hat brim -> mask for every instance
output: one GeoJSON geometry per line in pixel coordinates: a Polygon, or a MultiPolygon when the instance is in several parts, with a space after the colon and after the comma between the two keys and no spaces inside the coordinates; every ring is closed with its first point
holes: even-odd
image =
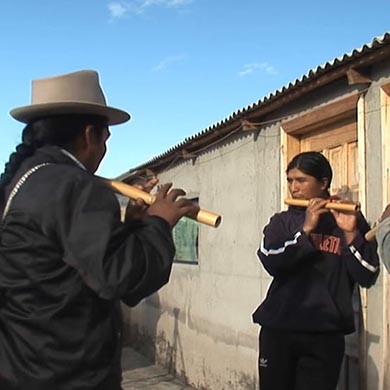
{"type": "Polygon", "coordinates": [[[127,122],[131,117],[127,112],[111,107],[94,104],[71,102],[56,102],[58,103],[36,104],[30,105],[28,106],[18,107],[10,111],[10,115],[17,120],[24,123],[28,123],[34,120],[45,117],[50,116],[68,114],[75,114],[98,115],[107,118],[108,125],[116,125],[127,122]]]}

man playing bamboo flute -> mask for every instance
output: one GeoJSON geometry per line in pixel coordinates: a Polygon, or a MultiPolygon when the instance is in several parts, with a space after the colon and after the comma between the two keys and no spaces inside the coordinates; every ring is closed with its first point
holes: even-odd
{"type": "Polygon", "coordinates": [[[288,188],[293,198],[309,200],[308,208],[291,206],[286,211],[275,214],[264,229],[264,235],[258,253],[261,263],[273,279],[265,300],[253,314],[253,321],[261,325],[260,337],[259,372],[261,390],[335,390],[345,349],[344,335],[355,331],[352,295],[356,283],[364,287],[370,287],[376,280],[379,270],[375,243],[368,243],[363,236],[370,229],[362,215],[354,211],[349,212],[330,210],[324,207],[329,201],[329,190],[333,174],[328,160],[319,152],[304,152],[294,157],[286,169],[288,188]]]}
{"type": "Polygon", "coordinates": [[[0,239],[0,390],[121,390],[120,344],[121,334],[120,301],[133,306],[168,282],[175,250],[170,231],[182,216],[197,212],[197,207],[183,198],[178,199],[185,191],[170,188],[171,184],[163,185],[156,197],[156,201],[149,207],[139,202],[137,211],[144,216],[121,222],[119,202],[111,189],[94,174],[106,152],[106,142],[110,135],[109,126],[127,122],[130,117],[126,112],[107,105],[95,71],[85,70],[59,76],[34,80],[32,87],[32,104],[12,110],[10,115],[26,124],[22,134],[22,141],[11,156],[0,179],[0,206],[2,210],[0,239]]]}

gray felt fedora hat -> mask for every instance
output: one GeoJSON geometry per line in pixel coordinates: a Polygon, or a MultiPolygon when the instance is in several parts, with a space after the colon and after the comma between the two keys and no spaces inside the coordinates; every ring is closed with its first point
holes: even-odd
{"type": "Polygon", "coordinates": [[[20,122],[27,123],[33,120],[49,116],[64,114],[78,114],[99,115],[107,118],[109,126],[123,123],[129,120],[130,116],[127,112],[108,106],[103,92],[99,82],[99,76],[97,72],[93,70],[83,70],[75,72],[52,77],[37,79],[32,81],[31,104],[26,106],[18,107],[10,111],[11,116],[20,122]]]}

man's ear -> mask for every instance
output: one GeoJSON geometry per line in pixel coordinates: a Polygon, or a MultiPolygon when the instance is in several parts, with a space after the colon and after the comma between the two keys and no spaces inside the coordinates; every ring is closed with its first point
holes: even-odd
{"type": "Polygon", "coordinates": [[[73,152],[76,153],[82,153],[87,147],[89,141],[87,140],[91,137],[88,135],[87,134],[87,127],[86,127],[83,132],[79,133],[75,139],[73,143],[73,152]]]}
{"type": "Polygon", "coordinates": [[[96,143],[96,135],[94,131],[94,127],[91,125],[87,125],[83,133],[83,136],[85,144],[87,147],[92,145],[96,143]]]}
{"type": "Polygon", "coordinates": [[[324,190],[328,190],[329,184],[329,179],[325,177],[324,176],[321,180],[321,190],[326,191],[324,190]]]}

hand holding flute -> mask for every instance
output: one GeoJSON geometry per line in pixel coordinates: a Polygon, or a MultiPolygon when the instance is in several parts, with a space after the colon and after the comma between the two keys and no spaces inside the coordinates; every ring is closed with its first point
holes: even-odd
{"type": "MultiPolygon", "coordinates": [[[[344,234],[345,239],[348,245],[357,236],[357,219],[355,210],[343,209],[331,207],[330,203],[341,205],[342,203],[338,201],[334,202],[329,202],[329,199],[317,198],[313,198],[307,201],[307,206],[305,220],[303,226],[303,230],[307,236],[317,227],[321,215],[330,211],[332,213],[337,224],[344,234]]],[[[350,203],[344,203],[345,205],[350,203]]]]}
{"type": "Polygon", "coordinates": [[[195,216],[199,211],[199,207],[189,200],[181,197],[186,194],[184,190],[180,189],[171,189],[173,183],[169,183],[162,185],[156,195],[154,202],[147,208],[146,213],[148,215],[158,216],[164,219],[169,223],[171,227],[175,226],[181,217],[186,216],[195,216]]]}
{"type": "MultiPolygon", "coordinates": [[[[126,208],[125,215],[125,220],[137,218],[141,218],[145,215],[148,208],[149,204],[145,202],[142,198],[137,197],[130,199],[130,197],[126,208]]],[[[134,187],[137,190],[142,191],[142,193],[145,193],[145,196],[150,194],[154,187],[158,184],[159,180],[154,177],[141,184],[135,184],[134,187]]]]}
{"type": "Polygon", "coordinates": [[[116,192],[135,200],[135,204],[138,208],[138,212],[143,212],[152,215],[158,215],[165,219],[173,226],[177,223],[180,218],[184,216],[191,218],[213,227],[218,227],[221,222],[221,216],[209,211],[201,209],[191,201],[180,197],[186,194],[183,190],[175,189],[171,189],[172,184],[166,184],[162,186],[155,196],[147,192],[157,183],[155,178],[153,184],[151,181],[142,186],[146,191],[119,181],[105,179],[108,185],[116,192]]]}
{"type": "Polygon", "coordinates": [[[199,207],[189,200],[181,197],[186,194],[184,190],[180,189],[172,189],[172,183],[168,183],[161,186],[154,197],[150,192],[158,183],[158,178],[152,178],[142,185],[134,186],[135,190],[142,192],[144,195],[139,197],[135,196],[134,201],[129,203],[126,209],[126,218],[139,218],[146,215],[153,216],[158,216],[166,220],[172,228],[175,226],[181,217],[186,216],[195,215],[199,211],[199,207]],[[147,202],[148,195],[154,202],[147,202]]]}
{"type": "MultiPolygon", "coordinates": [[[[335,210],[346,211],[358,211],[360,208],[360,204],[356,203],[334,202],[331,201],[325,204],[325,208],[331,210],[331,209],[335,210]]],[[[287,198],[285,200],[285,204],[290,205],[303,207],[307,207],[309,203],[309,200],[301,199],[297,199],[287,198]]],[[[370,241],[375,240],[378,227],[379,226],[375,226],[365,234],[365,240],[370,241]]],[[[380,221],[390,216],[390,205],[388,205],[382,215],[380,221]]]]}

